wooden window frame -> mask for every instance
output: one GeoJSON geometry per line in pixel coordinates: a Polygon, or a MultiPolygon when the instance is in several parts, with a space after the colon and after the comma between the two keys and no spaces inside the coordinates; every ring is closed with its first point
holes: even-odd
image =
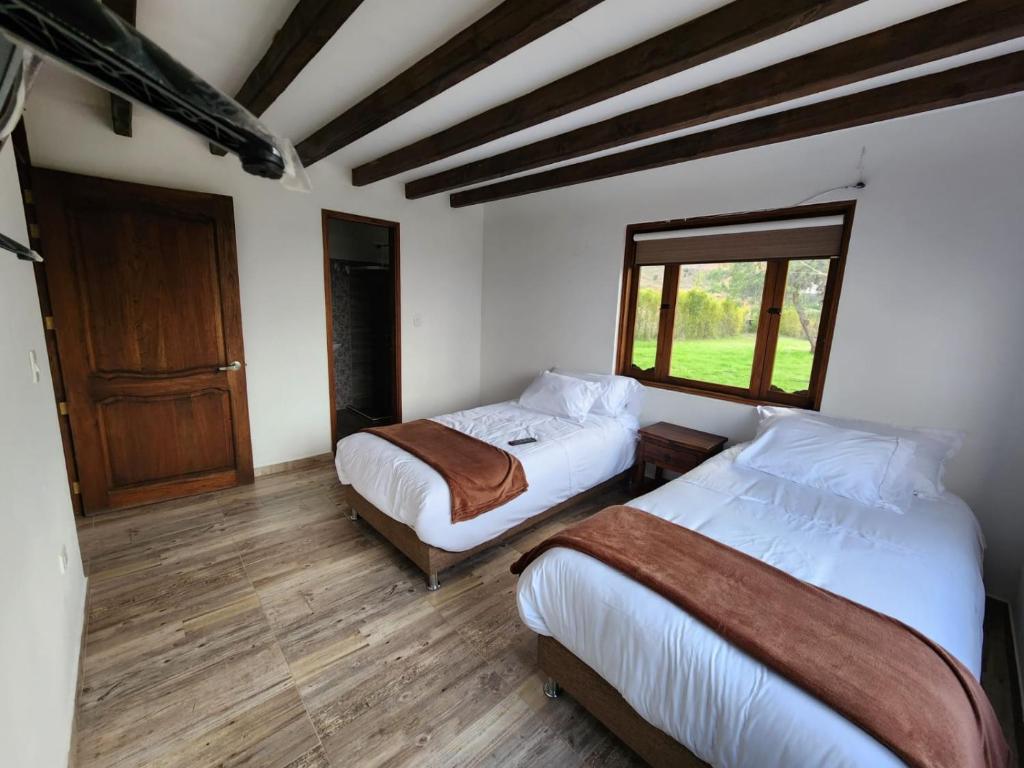
{"type": "Polygon", "coordinates": [[[627,225],[617,348],[616,367],[620,375],[632,377],[648,386],[748,404],[784,405],[814,410],[820,410],[856,204],[853,200],[747,213],[730,214],[627,225]],[[832,261],[826,281],[817,341],[807,394],[794,394],[774,391],[770,389],[781,315],[768,310],[783,306],[789,260],[768,260],[750,385],[748,389],[669,376],[678,283],[679,264],[665,264],[661,313],[654,370],[642,371],[632,366],[633,338],[639,286],[640,265],[636,264],[635,234],[729,225],[770,222],[788,219],[843,215],[843,230],[839,255],[832,261]]]}

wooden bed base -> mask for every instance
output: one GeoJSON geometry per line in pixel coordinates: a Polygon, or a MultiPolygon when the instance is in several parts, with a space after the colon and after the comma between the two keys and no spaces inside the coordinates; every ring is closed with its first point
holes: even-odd
{"type": "Polygon", "coordinates": [[[426,576],[428,591],[435,591],[440,585],[438,577],[441,572],[485,550],[538,524],[578,503],[601,494],[626,481],[632,470],[627,470],[606,481],[528,519],[511,529],[469,550],[458,552],[453,552],[433,547],[422,542],[413,529],[382,512],[363,497],[350,485],[342,486],[351,511],[350,517],[354,520],[361,517],[423,571],[426,576]]]}
{"type": "Polygon", "coordinates": [[[653,768],[707,768],[708,764],[702,761],[681,744],[665,733],[644,720],[614,688],[596,672],[552,637],[538,636],[538,664],[549,680],[544,687],[545,694],[554,699],[563,688],[581,705],[653,768]]]}

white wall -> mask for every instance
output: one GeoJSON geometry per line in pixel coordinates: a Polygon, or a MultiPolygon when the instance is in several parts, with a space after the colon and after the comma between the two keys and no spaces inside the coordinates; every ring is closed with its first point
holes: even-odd
{"type": "MultiPolygon", "coordinates": [[[[1024,465],[1024,404],[1019,393],[1024,364],[1024,300],[1024,198],[1021,193],[1024,165],[1020,128],[1024,120],[1024,97],[1018,96],[486,205],[483,306],[482,396],[485,401],[514,396],[537,370],[554,364],[609,372],[613,365],[625,228],[628,223],[789,206],[823,189],[856,181],[861,147],[866,146],[865,172],[869,188],[860,192],[823,404],[826,413],[902,423],[961,428],[970,433],[964,449],[950,467],[948,484],[972,504],[988,536],[987,583],[993,594],[1012,596],[1024,541],[1019,469],[1024,465]]],[[[644,421],[669,420],[742,439],[751,436],[755,419],[749,406],[650,388],[644,421]]]]}
{"type": "MultiPolygon", "coordinates": [[[[78,546],[32,265],[3,250],[0,254],[0,371],[4,372],[0,388],[0,524],[0,634],[0,765],[48,768],[67,764],[85,597],[85,581],[78,546]],[[33,381],[29,352],[34,349],[41,370],[39,382],[33,381]],[[67,573],[61,573],[60,556],[66,551],[67,573]]],[[[13,153],[9,143],[0,154],[0,232],[27,244],[27,235],[13,153]]]]}
{"type": "Polygon", "coordinates": [[[58,80],[62,88],[39,88],[30,97],[26,118],[33,161],[36,166],[136,182],[233,196],[234,205],[253,455],[256,467],[323,453],[330,449],[321,209],[329,209],[401,222],[401,244],[403,403],[406,420],[474,405],[479,401],[482,210],[452,211],[442,198],[414,203],[405,200],[397,183],[361,189],[351,187],[342,169],[326,160],[312,167],[312,194],[288,192],[280,185],[243,174],[235,157],[212,157],[204,142],[145,109],[136,106],[132,139],[113,134],[103,95],[89,86],[69,86],[58,80]]]}

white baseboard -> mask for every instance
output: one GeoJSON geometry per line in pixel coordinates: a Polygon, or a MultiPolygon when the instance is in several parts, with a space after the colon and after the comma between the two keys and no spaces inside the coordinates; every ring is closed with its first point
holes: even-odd
{"type": "Polygon", "coordinates": [[[81,700],[81,696],[84,686],[84,670],[87,641],[88,623],[90,599],[89,590],[89,578],[85,577],[85,591],[83,603],[83,615],[77,663],[76,683],[73,707],[67,764],[68,768],[75,768],[78,764],[78,716],[81,700]]]}

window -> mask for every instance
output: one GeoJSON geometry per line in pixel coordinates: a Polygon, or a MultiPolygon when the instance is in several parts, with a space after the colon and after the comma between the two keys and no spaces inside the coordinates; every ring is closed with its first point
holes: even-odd
{"type": "Polygon", "coordinates": [[[776,211],[629,226],[623,286],[623,309],[618,354],[620,372],[656,386],[750,402],[770,402],[817,409],[820,403],[854,206],[851,201],[776,211]]]}

